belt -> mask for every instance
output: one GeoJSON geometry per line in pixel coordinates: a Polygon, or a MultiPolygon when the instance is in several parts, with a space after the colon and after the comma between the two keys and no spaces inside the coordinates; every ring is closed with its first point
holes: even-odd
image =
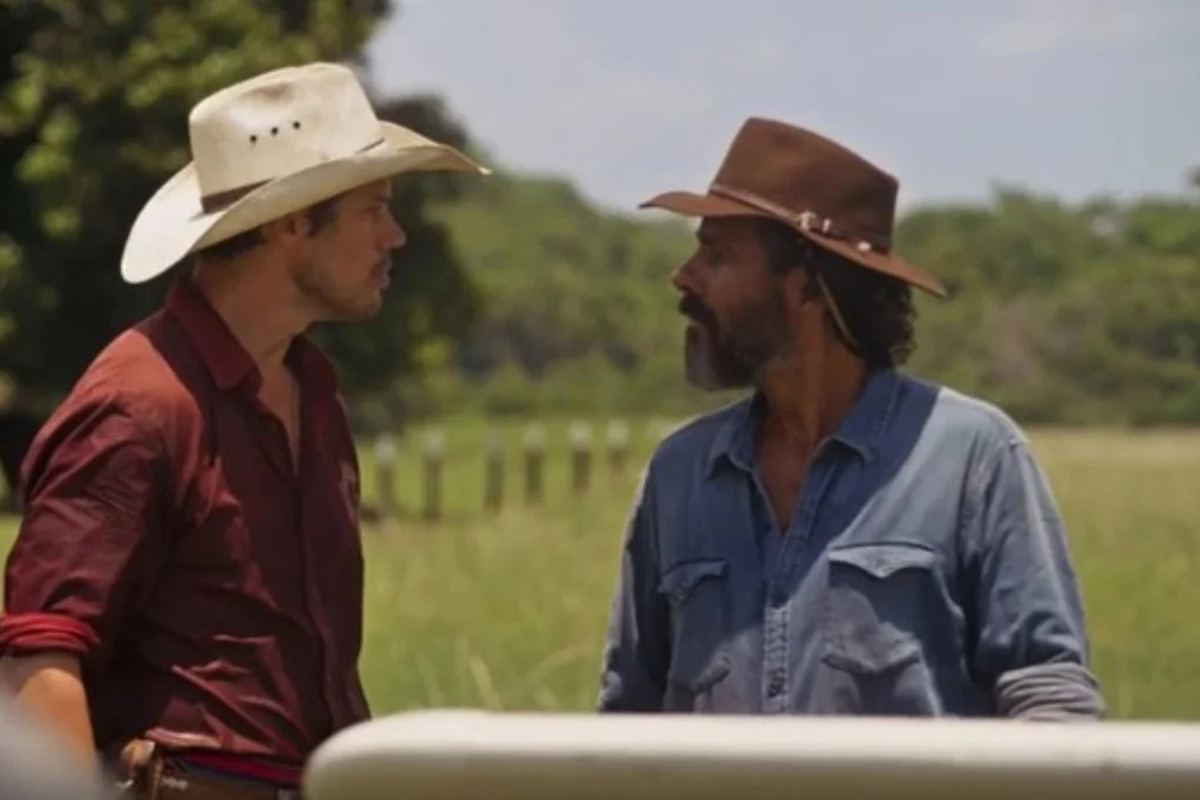
{"type": "Polygon", "coordinates": [[[144,800],[302,800],[300,789],[279,787],[211,772],[186,765],[181,761],[159,751],[153,742],[145,740],[133,740],[121,752],[117,767],[119,796],[144,800]]]}
{"type": "Polygon", "coordinates": [[[143,784],[121,784],[126,796],[140,800],[302,800],[300,790],[250,785],[205,775],[186,773],[178,774],[168,769],[158,775],[154,781],[143,784]]]}

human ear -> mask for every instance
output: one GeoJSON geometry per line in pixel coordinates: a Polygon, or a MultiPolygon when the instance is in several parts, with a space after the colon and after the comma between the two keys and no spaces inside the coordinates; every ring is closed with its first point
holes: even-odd
{"type": "Polygon", "coordinates": [[[311,221],[305,212],[293,212],[267,223],[263,227],[265,236],[269,242],[277,242],[287,245],[308,238],[311,231],[311,221]]]}

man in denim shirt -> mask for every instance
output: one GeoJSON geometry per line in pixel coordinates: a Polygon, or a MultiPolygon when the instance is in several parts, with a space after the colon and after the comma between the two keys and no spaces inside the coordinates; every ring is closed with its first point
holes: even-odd
{"type": "Polygon", "coordinates": [[[629,519],[605,652],[599,706],[604,711],[992,716],[1034,719],[1085,719],[1103,716],[1103,703],[1089,666],[1083,609],[1059,511],[1020,429],[995,406],[897,372],[912,347],[911,286],[944,296],[940,282],[891,253],[897,180],[855,154],[822,136],[768,119],[745,122],[705,196],[672,191],[644,203],[700,219],[697,251],[673,276],[686,315],[688,380],[710,388],[753,387],[748,399],[691,423],[664,440],[648,464],[629,519]]]}

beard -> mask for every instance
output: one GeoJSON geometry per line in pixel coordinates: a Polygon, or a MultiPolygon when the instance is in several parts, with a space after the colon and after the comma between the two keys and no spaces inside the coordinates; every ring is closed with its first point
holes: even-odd
{"type": "Polygon", "coordinates": [[[688,383],[707,392],[743,388],[756,384],[766,363],[785,347],[787,336],[784,302],[781,294],[772,293],[758,301],[750,303],[739,309],[723,324],[717,320],[715,313],[694,296],[686,294],[680,304],[680,311],[691,319],[685,334],[685,373],[688,383]]]}
{"type": "Polygon", "coordinates": [[[365,291],[354,296],[338,285],[333,274],[320,268],[316,263],[306,265],[296,276],[296,285],[305,298],[317,312],[323,321],[338,322],[357,322],[371,319],[380,309],[380,298],[376,293],[365,291]]]}

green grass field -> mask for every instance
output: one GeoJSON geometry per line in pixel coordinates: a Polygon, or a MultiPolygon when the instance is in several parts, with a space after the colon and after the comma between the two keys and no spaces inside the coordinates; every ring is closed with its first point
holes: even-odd
{"type": "MultiPolygon", "coordinates": [[[[497,515],[483,513],[485,428],[478,421],[445,427],[445,517],[435,524],[420,519],[419,431],[406,439],[397,464],[398,493],[404,512],[396,523],[370,525],[365,532],[368,566],[367,635],[362,669],[376,714],[427,706],[476,706],[498,709],[590,709],[596,693],[598,665],[621,531],[637,471],[662,428],[660,422],[634,425],[633,450],[625,472],[613,475],[600,459],[587,496],[572,496],[565,420],[549,424],[546,498],[540,509],[527,508],[521,498],[520,444],[523,428],[511,424],[500,429],[508,457],[507,504],[497,515]]],[[[1200,629],[1193,615],[1200,606],[1200,432],[1147,433],[1036,431],[1032,438],[1066,517],[1088,611],[1095,667],[1115,718],[1200,718],[1200,629]]],[[[369,451],[364,452],[364,492],[371,501],[377,485],[369,451]]],[[[0,549],[4,549],[15,522],[10,520],[0,531],[0,549]]],[[[593,445],[599,455],[604,431],[597,427],[593,445]]]]}

